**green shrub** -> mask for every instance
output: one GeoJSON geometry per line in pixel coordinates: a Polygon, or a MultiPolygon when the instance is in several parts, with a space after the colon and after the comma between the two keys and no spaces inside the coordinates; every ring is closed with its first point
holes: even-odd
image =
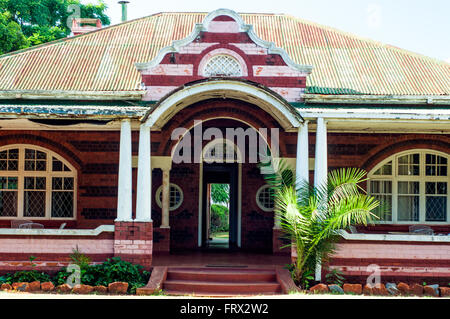
{"type": "Polygon", "coordinates": [[[8,273],[3,276],[0,277],[0,283],[6,283],[11,284],[15,282],[31,282],[35,281],[46,282],[51,281],[51,277],[47,274],[43,272],[39,272],[35,270],[30,270],[32,271],[20,271],[16,272],[13,274],[8,273]]]}
{"type": "MultiPolygon", "coordinates": [[[[135,293],[135,289],[146,285],[150,276],[150,273],[142,270],[143,268],[141,265],[135,264],[121,260],[121,257],[114,257],[109,259],[101,264],[93,265],[86,265],[80,266],[80,282],[87,285],[96,286],[101,285],[106,286],[113,282],[126,282],[130,285],[128,289],[129,293],[135,293]]],[[[55,276],[53,282],[57,285],[66,283],[67,279],[72,273],[67,271],[67,268],[62,268],[55,276]]]]}
{"type": "Polygon", "coordinates": [[[211,232],[214,233],[218,232],[227,231],[229,230],[229,211],[227,207],[222,205],[216,204],[212,204],[211,207],[211,232]]]}
{"type": "Polygon", "coordinates": [[[342,271],[336,268],[332,268],[334,269],[329,269],[328,272],[325,277],[326,277],[326,280],[327,284],[334,284],[340,286],[342,286],[345,280],[342,271]]]}

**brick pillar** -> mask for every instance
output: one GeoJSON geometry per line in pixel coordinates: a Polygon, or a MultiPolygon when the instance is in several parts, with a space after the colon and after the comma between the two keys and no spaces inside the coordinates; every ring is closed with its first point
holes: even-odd
{"type": "Polygon", "coordinates": [[[150,269],[152,262],[153,238],[153,226],[152,222],[121,221],[115,222],[114,245],[114,256],[120,257],[123,260],[142,265],[146,270],[150,269]]]}

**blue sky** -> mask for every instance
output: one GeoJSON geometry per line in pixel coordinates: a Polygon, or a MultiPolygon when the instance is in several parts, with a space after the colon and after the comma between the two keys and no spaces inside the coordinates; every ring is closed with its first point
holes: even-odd
{"type": "MultiPolygon", "coordinates": [[[[138,18],[160,12],[186,11],[191,12],[207,12],[224,7],[238,12],[257,13],[284,13],[325,25],[360,36],[396,46],[441,60],[445,60],[450,63],[450,0],[444,0],[303,0],[228,0],[224,1],[210,0],[159,0],[129,0],[128,9],[128,19],[138,18]]],[[[107,13],[111,18],[113,24],[121,22],[121,8],[117,0],[104,0],[109,7],[107,13]]],[[[95,0],[87,0],[83,2],[95,2],[95,0]]]]}

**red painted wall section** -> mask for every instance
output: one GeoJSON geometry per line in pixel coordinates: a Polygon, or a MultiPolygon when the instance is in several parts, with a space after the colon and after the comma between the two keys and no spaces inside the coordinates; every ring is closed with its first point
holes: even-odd
{"type": "Polygon", "coordinates": [[[144,100],[158,100],[173,90],[186,83],[207,78],[204,72],[205,66],[212,57],[219,55],[227,55],[233,58],[240,66],[242,73],[238,78],[257,82],[266,86],[279,94],[290,102],[299,102],[306,87],[306,80],[307,74],[288,65],[280,54],[270,54],[267,48],[263,47],[251,39],[247,32],[240,32],[238,23],[228,16],[218,16],[209,23],[207,31],[202,31],[195,40],[181,47],[175,52],[166,53],[158,64],[141,71],[142,81],[147,90],[144,100]]]}

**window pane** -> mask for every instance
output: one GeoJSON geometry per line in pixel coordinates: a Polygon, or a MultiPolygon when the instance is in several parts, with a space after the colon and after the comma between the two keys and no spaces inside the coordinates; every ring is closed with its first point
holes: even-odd
{"type": "Polygon", "coordinates": [[[446,221],[446,216],[447,198],[443,196],[427,196],[426,199],[426,221],[446,221]]]}
{"type": "Polygon", "coordinates": [[[24,180],[24,188],[28,190],[45,190],[46,188],[46,178],[44,177],[25,177],[24,180]]]}
{"type": "Polygon", "coordinates": [[[0,217],[17,217],[17,200],[18,202],[17,195],[18,197],[17,189],[18,185],[17,184],[18,177],[0,177],[0,217]]]}
{"type": "Polygon", "coordinates": [[[392,161],[390,161],[378,169],[374,174],[375,175],[392,175],[392,161]]]}
{"type": "Polygon", "coordinates": [[[0,216],[3,217],[16,217],[17,215],[17,191],[0,191],[0,216]]]}
{"type": "Polygon", "coordinates": [[[401,221],[418,221],[419,219],[419,196],[398,196],[398,220],[401,221]]]}
{"type": "Polygon", "coordinates": [[[62,218],[66,217],[67,218],[73,218],[73,192],[61,191],[52,191],[52,207],[51,216],[53,217],[62,218]]]}
{"type": "Polygon", "coordinates": [[[420,158],[419,154],[411,154],[409,155],[405,155],[398,158],[398,174],[401,175],[407,175],[407,176],[411,175],[415,176],[419,175],[420,171],[420,158]]]}
{"type": "Polygon", "coordinates": [[[11,150],[7,150],[0,152],[0,170],[17,171],[18,169],[18,149],[9,149],[11,150]]]}
{"type": "Polygon", "coordinates": [[[24,216],[27,217],[45,217],[45,191],[25,191],[24,194],[24,216]]]}
{"type": "Polygon", "coordinates": [[[25,149],[25,164],[24,166],[26,171],[45,171],[46,169],[47,154],[44,152],[34,150],[30,149],[25,149]]]}
{"type": "Polygon", "coordinates": [[[447,159],[444,157],[432,154],[426,154],[426,165],[425,170],[426,176],[447,176],[447,159]]]}
{"type": "Polygon", "coordinates": [[[374,213],[378,216],[380,221],[392,221],[392,181],[371,181],[370,186],[370,194],[374,196],[381,204],[375,209],[374,213]]]}
{"type": "Polygon", "coordinates": [[[55,158],[53,156],[52,165],[52,170],[55,171],[63,171],[63,163],[55,158]]]}
{"type": "Polygon", "coordinates": [[[398,182],[398,193],[401,194],[419,194],[419,182],[398,182]]]}

